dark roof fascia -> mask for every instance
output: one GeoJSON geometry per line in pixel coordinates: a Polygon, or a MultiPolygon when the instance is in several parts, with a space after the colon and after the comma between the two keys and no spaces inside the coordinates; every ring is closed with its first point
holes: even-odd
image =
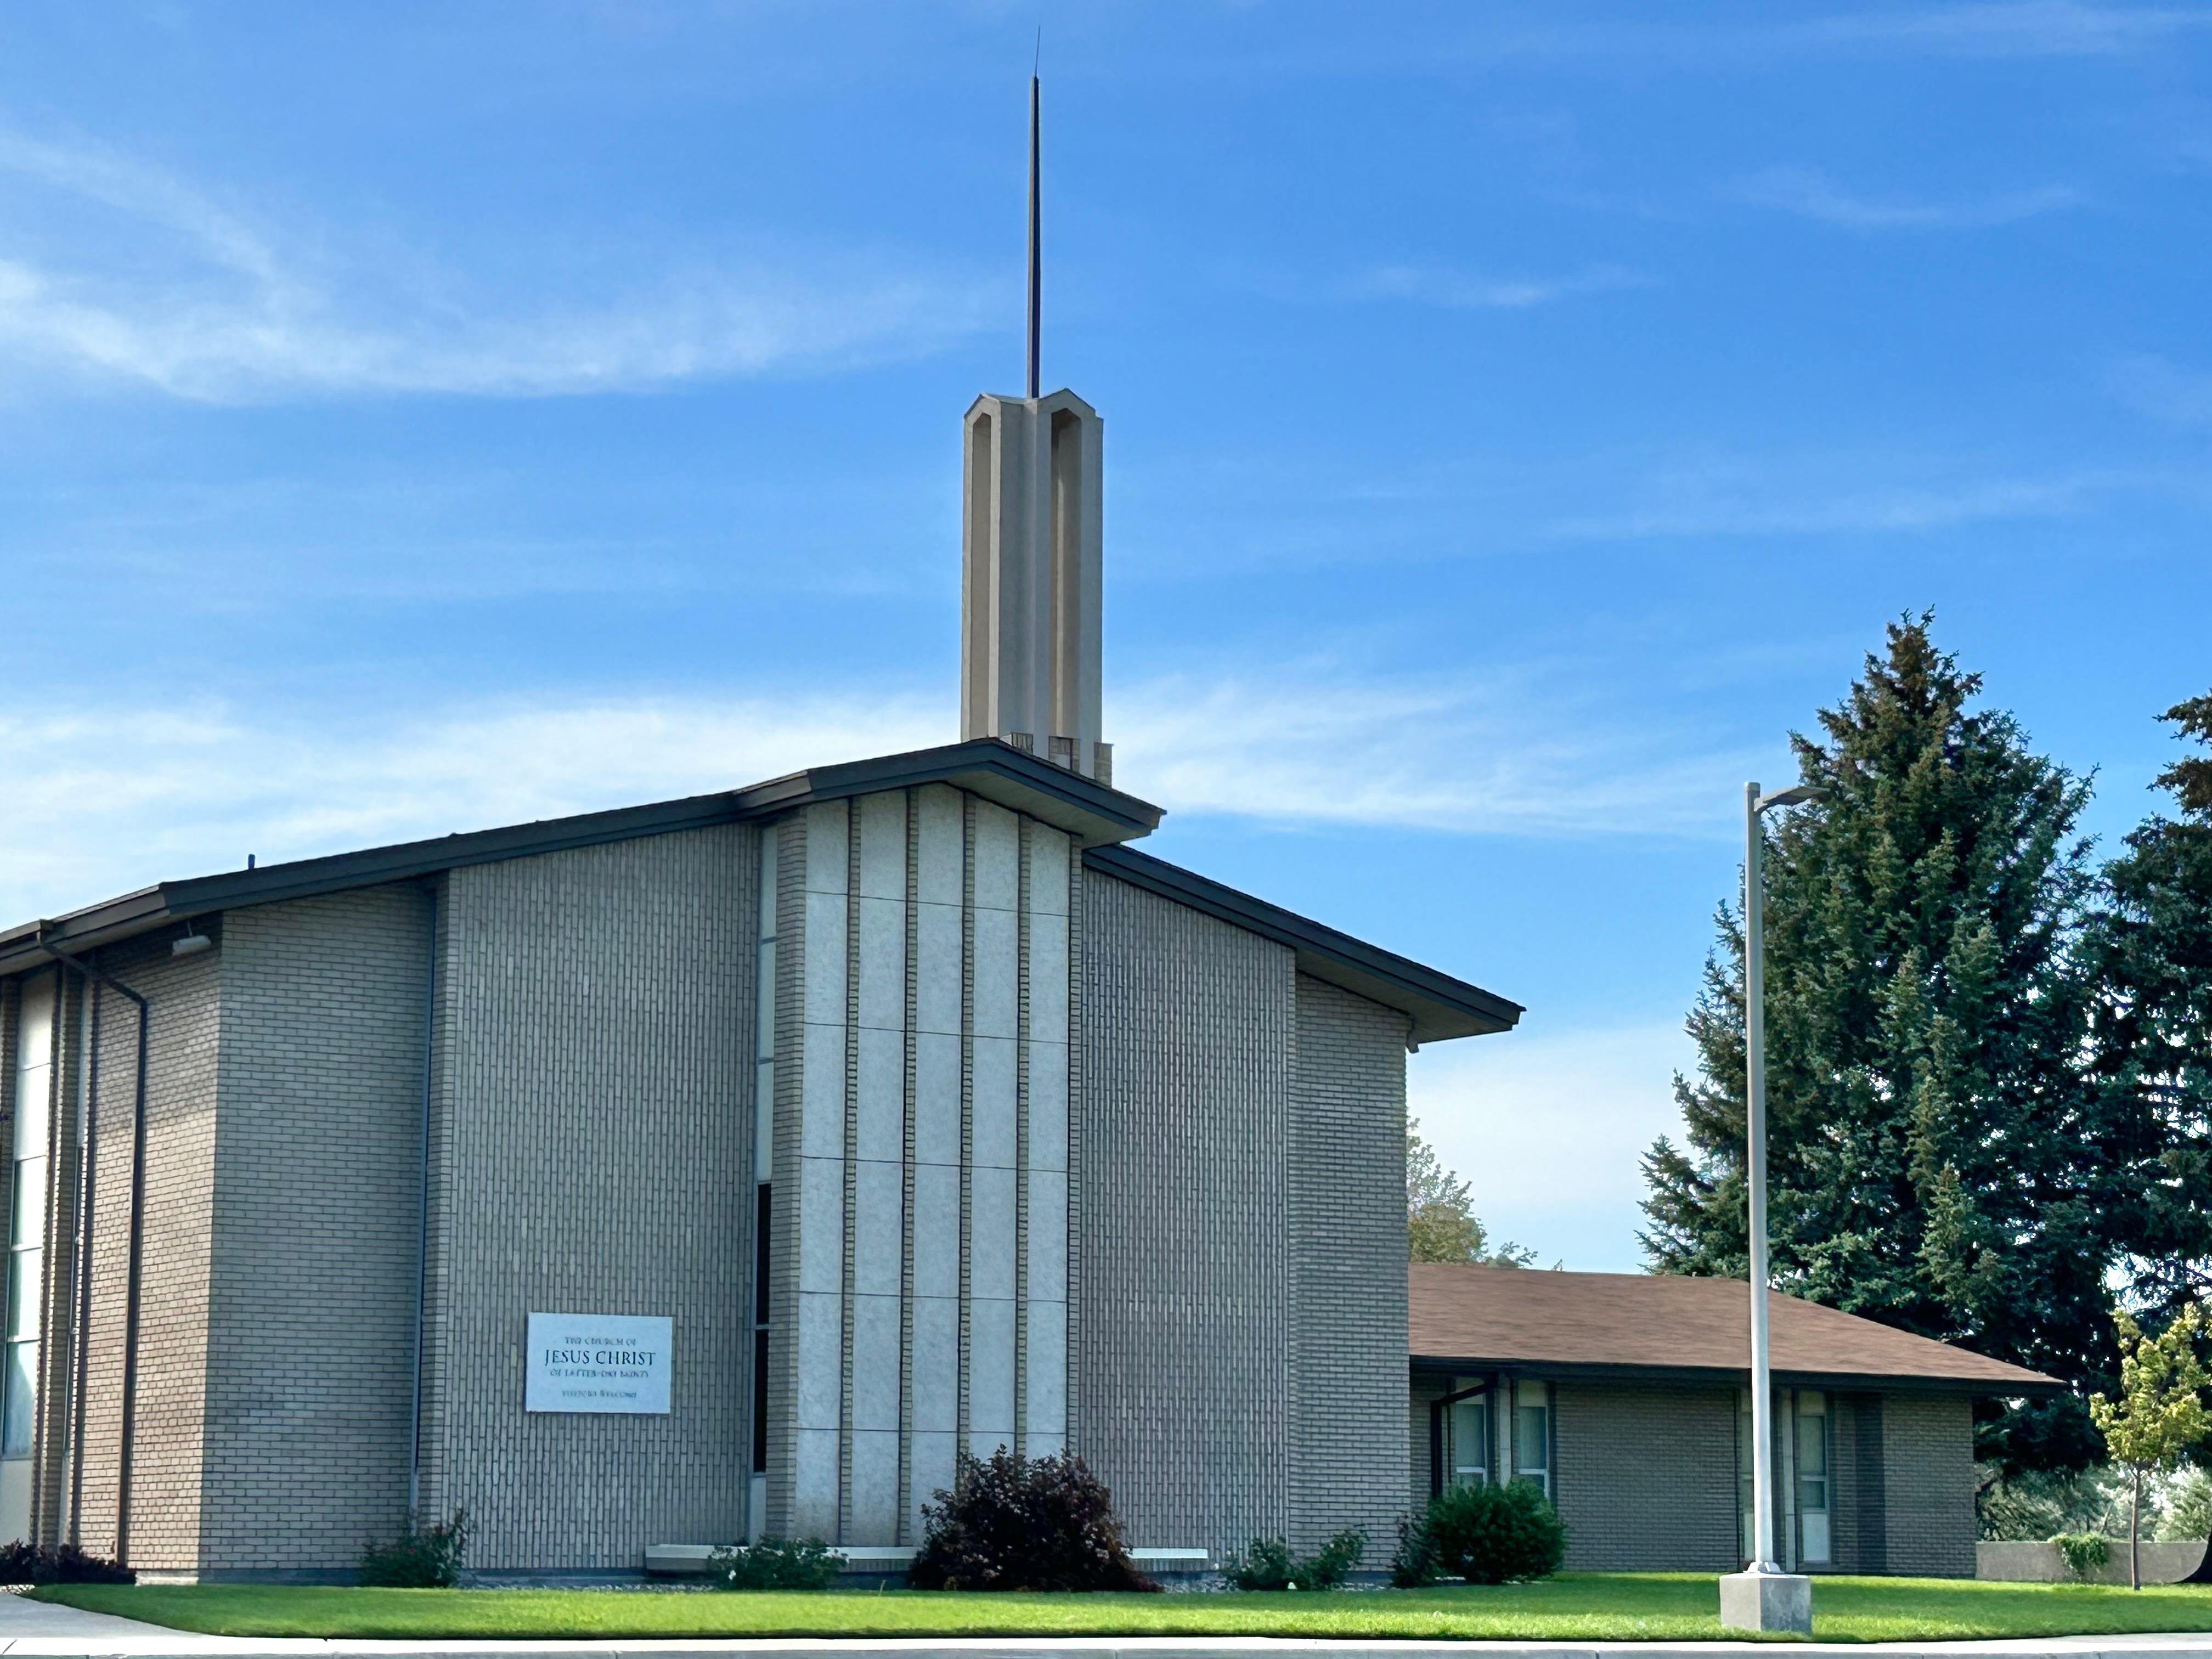
{"type": "Polygon", "coordinates": [[[1516,1024],[1524,1008],[1503,997],[1131,848],[1116,845],[1095,848],[1085,854],[1091,866],[1291,947],[1300,969],[1378,1003],[1407,1012],[1413,1019],[1412,1040],[1416,1043],[1507,1030],[1516,1024]]]}
{"type": "MultiPolygon", "coordinates": [[[[1741,1368],[1644,1365],[1582,1362],[1558,1363],[1525,1358],[1447,1357],[1416,1354],[1410,1357],[1410,1370],[1413,1376],[1451,1376],[1496,1371],[1576,1380],[1742,1386],[1748,1381],[1747,1370],[1741,1368]]],[[[1771,1374],[1776,1385],[1819,1388],[1839,1391],[1929,1392],[1996,1399],[2057,1396],[2069,1392],[2063,1384],[2048,1379],[2008,1383],[1954,1376],[1893,1373],[1792,1371],[1776,1367],[1771,1374]]]]}
{"type": "Polygon", "coordinates": [[[1152,831],[1162,810],[991,738],[818,769],[733,791],[484,830],[158,884],[53,920],[29,922],[0,933],[0,975],[52,961],[47,940],[74,954],[177,921],[229,909],[406,880],[465,866],[769,817],[809,804],[933,782],[951,783],[1066,830],[1087,845],[1152,831]]]}

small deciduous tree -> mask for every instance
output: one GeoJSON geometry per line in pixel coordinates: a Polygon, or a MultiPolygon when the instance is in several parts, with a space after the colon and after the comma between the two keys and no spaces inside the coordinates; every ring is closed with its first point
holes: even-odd
{"type": "Polygon", "coordinates": [[[2104,1437],[2113,1461],[2129,1472],[2131,1483],[2130,1530],[2130,1575],[2131,1588],[2141,1589],[2138,1541],[2142,1489],[2147,1478],[2174,1468],[2212,1428],[2201,1396],[2207,1378],[2194,1348],[2202,1322],[2197,1308],[2187,1307],[2156,1337],[2146,1336],[2126,1310],[2115,1310],[2114,1321],[2121,1353],[2121,1393],[2116,1401],[2094,1393],[2088,1402],[2092,1419],[2104,1437]]]}
{"type": "Polygon", "coordinates": [[[1419,1262],[1472,1263],[1506,1267],[1526,1267],[1534,1260],[1534,1249],[1504,1243],[1492,1248],[1486,1229],[1473,1212],[1468,1184],[1442,1164],[1433,1150],[1418,1133],[1418,1124],[1409,1124],[1407,1139],[1407,1180],[1408,1260],[1419,1262]]]}

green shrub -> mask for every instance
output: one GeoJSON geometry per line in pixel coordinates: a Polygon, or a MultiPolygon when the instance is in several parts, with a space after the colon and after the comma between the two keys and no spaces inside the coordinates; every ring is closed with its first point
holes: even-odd
{"type": "Polygon", "coordinates": [[[2100,1533],[2077,1532],[2057,1534],[2050,1540],[2058,1547],[2069,1570],[2077,1579],[2086,1582],[2109,1562],[2110,1555],[2109,1540],[2100,1533]]]}
{"type": "Polygon", "coordinates": [[[0,1585],[38,1585],[75,1583],[129,1583],[135,1582],[135,1573],[118,1562],[88,1554],[74,1544],[38,1547],[17,1540],[0,1547],[0,1585]]]}
{"type": "Polygon", "coordinates": [[[1551,1504],[1532,1483],[1517,1481],[1501,1486],[1488,1484],[1452,1486],[1431,1502],[1425,1524],[1439,1571],[1481,1584],[1545,1577],[1560,1568],[1565,1556],[1566,1529],[1551,1504]]]}
{"type": "Polygon", "coordinates": [[[962,1454],[951,1491],[940,1490],[923,1508],[924,1539],[907,1576],[910,1587],[924,1589],[1073,1591],[1159,1589],[1129,1561],[1109,1492],[1075,1453],[1026,1460],[1002,1446],[987,1461],[962,1454]]]}
{"type": "Polygon", "coordinates": [[[1223,1574],[1238,1590],[1320,1590],[1338,1588],[1364,1554],[1367,1540],[1364,1530],[1350,1528],[1331,1537],[1314,1555],[1302,1559],[1294,1556],[1283,1538],[1255,1540],[1242,1556],[1232,1558],[1224,1565],[1223,1574]]]}
{"type": "Polygon", "coordinates": [[[1396,1589],[1417,1589],[1433,1583],[1439,1576],[1434,1544],[1430,1534],[1426,1513],[1420,1516],[1401,1517],[1396,1527],[1397,1541],[1390,1568],[1390,1581],[1396,1589]]]}
{"type": "Polygon", "coordinates": [[[784,1589],[820,1590],[836,1584],[842,1571],[842,1559],[819,1538],[789,1539],[769,1535],[752,1543],[719,1547],[708,1559],[708,1580],[715,1588],[731,1590],[784,1589]]]}
{"type": "Polygon", "coordinates": [[[388,1544],[370,1540],[363,1547],[357,1582],[365,1585],[406,1588],[449,1588],[457,1583],[470,1529],[465,1509],[456,1509],[449,1518],[419,1528],[411,1512],[398,1537],[388,1544]]]}
{"type": "Polygon", "coordinates": [[[1291,1588],[1295,1581],[1294,1570],[1296,1564],[1285,1540],[1277,1539],[1255,1540],[1242,1555],[1229,1558],[1223,1562],[1223,1575],[1236,1589],[1249,1591],[1277,1591],[1291,1588]]]}

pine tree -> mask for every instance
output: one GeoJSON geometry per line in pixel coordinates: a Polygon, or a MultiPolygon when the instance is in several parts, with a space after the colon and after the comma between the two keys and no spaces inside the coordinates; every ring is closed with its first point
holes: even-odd
{"type": "MultiPolygon", "coordinates": [[[[2154,782],[2178,799],[2179,818],[2154,815],[2126,838],[2126,852],[2106,866],[2105,901],[2092,927],[2090,951],[2100,987],[2094,1036],[2098,1073],[2112,1096],[2111,1109],[2127,1124],[2138,1171],[2123,1192],[2134,1299],[2162,1316],[2212,1291],[2212,758],[2196,754],[2164,770],[2154,782]]],[[[2212,694],[2179,704],[2162,716],[2199,745],[2212,745],[2212,694]]]]}
{"type": "MultiPolygon", "coordinates": [[[[1769,825],[1766,872],[1770,1231],[1776,1279],[1791,1293],[2081,1382],[2104,1374],[2112,1133],[2081,1059],[2087,1020],[2083,975],[2073,951],[2090,884],[2087,845],[2074,836],[2087,784],[2030,750],[2009,715],[1972,707],[1981,683],[1932,644],[1928,616],[1900,619],[1840,706],[1820,713],[1820,737],[1792,736],[1802,781],[1826,789],[1826,799],[1769,825]]],[[[1675,1081],[1686,1145],[1660,1139],[1645,1159],[1646,1253],[1657,1271],[1741,1276],[1747,1271],[1742,940],[1736,908],[1725,905],[1689,1030],[1699,1050],[1699,1077],[1675,1081]]],[[[2078,1464],[2094,1449],[2078,1398],[1990,1424],[1984,1449],[2014,1467],[2078,1464]]]]}

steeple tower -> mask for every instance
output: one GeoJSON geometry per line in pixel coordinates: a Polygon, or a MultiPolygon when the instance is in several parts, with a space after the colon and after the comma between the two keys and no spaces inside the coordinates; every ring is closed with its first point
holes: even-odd
{"type": "Polygon", "coordinates": [[[1100,781],[1111,782],[1111,746],[1102,741],[1100,699],[1103,422],[1091,406],[1067,389],[1041,396],[1041,84],[1033,75],[1030,102],[1026,395],[1018,398],[985,393],[975,401],[964,420],[962,738],[998,738],[1100,781]]]}

